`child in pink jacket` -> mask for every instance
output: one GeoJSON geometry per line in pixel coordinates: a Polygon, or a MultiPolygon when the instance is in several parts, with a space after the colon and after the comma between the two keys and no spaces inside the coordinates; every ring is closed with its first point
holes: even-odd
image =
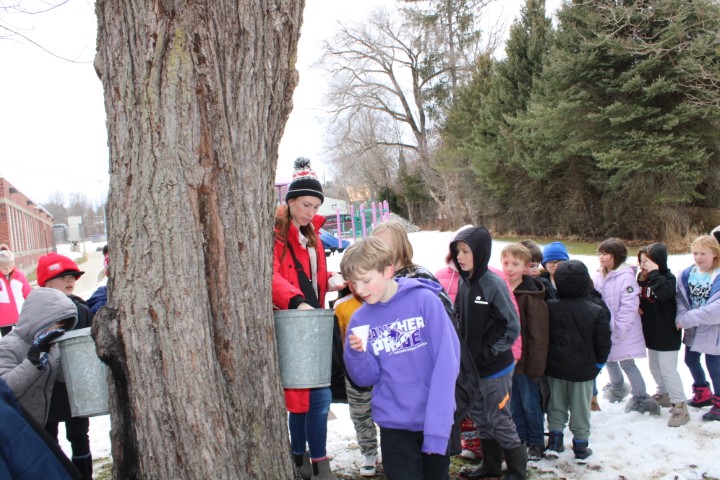
{"type": "Polygon", "coordinates": [[[0,271],[1,275],[0,288],[0,335],[4,336],[9,333],[17,321],[19,314],[25,299],[29,294],[31,289],[25,276],[15,265],[14,256],[7,245],[3,244],[0,247],[0,271]]]}

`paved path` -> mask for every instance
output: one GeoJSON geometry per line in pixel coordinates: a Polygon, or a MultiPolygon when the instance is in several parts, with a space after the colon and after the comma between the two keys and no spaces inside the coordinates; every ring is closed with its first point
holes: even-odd
{"type": "Polygon", "coordinates": [[[85,299],[89,298],[91,294],[95,291],[100,284],[105,284],[104,276],[99,277],[104,270],[104,265],[102,251],[86,250],[87,261],[78,265],[80,270],[86,273],[77,280],[75,290],[75,294],[85,299]]]}

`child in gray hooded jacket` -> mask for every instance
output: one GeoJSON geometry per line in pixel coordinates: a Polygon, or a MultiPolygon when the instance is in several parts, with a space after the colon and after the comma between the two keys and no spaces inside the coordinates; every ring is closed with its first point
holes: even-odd
{"type": "Polygon", "coordinates": [[[47,288],[37,288],[31,292],[24,303],[16,326],[9,334],[0,339],[0,376],[10,387],[20,403],[39,424],[44,426],[48,416],[53,386],[56,380],[62,379],[62,375],[58,347],[52,341],[74,326],[77,321],[77,309],[71,300],[63,293],[58,290],[47,288]]]}

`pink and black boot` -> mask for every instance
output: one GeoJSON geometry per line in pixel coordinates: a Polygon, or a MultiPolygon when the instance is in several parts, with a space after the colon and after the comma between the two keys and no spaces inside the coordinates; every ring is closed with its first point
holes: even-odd
{"type": "Polygon", "coordinates": [[[712,398],[712,408],[706,413],[702,416],[703,420],[708,421],[720,421],[720,395],[714,395],[712,398]]]}
{"type": "Polygon", "coordinates": [[[708,383],[705,384],[700,386],[693,384],[692,388],[693,390],[693,397],[687,401],[688,406],[694,407],[698,408],[712,405],[712,400],[713,394],[708,383]]]}

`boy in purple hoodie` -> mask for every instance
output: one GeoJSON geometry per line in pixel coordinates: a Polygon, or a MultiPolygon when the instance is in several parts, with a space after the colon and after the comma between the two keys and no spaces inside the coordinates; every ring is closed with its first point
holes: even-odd
{"type": "Polygon", "coordinates": [[[394,281],[394,253],[378,238],[368,238],[356,243],[345,252],[340,266],[344,278],[351,282],[364,303],[353,315],[349,325],[344,357],[348,374],[358,386],[374,386],[371,403],[374,421],[380,426],[381,448],[385,473],[388,480],[414,479],[445,480],[449,478],[449,442],[455,407],[454,392],[459,369],[460,346],[453,325],[437,295],[441,288],[437,283],[423,279],[400,278],[394,281]]]}

